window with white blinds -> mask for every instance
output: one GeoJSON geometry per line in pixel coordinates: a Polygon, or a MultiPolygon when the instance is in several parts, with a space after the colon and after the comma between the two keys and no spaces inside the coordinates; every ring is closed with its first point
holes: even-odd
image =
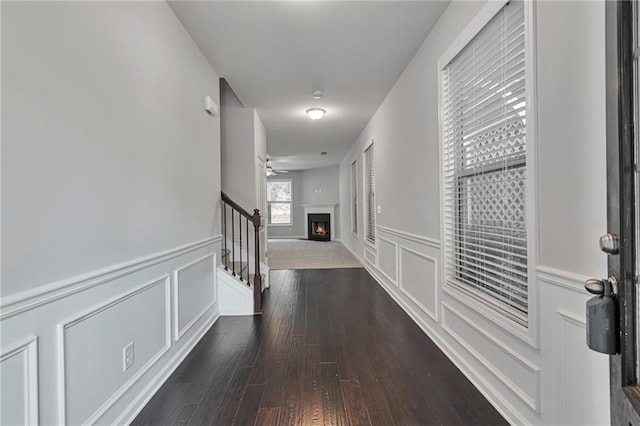
{"type": "Polygon", "coordinates": [[[351,178],[351,228],[353,233],[357,235],[358,233],[358,210],[357,205],[358,195],[357,172],[357,160],[354,160],[351,164],[350,168],[351,178]]]}
{"type": "Polygon", "coordinates": [[[375,245],[375,173],[374,150],[373,142],[364,152],[365,168],[365,202],[366,224],[366,240],[375,245]]]}
{"type": "Polygon", "coordinates": [[[528,273],[526,207],[526,165],[525,40],[525,21],[523,1],[512,1],[504,6],[471,41],[442,70],[442,91],[443,179],[445,245],[445,275],[448,283],[487,303],[490,307],[526,327],[528,320],[528,273]]]}

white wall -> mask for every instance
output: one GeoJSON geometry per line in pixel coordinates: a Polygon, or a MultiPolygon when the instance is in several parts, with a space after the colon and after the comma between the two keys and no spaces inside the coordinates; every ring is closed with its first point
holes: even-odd
{"type": "Polygon", "coordinates": [[[35,423],[53,424],[86,422],[121,423],[128,420],[217,318],[214,266],[219,239],[220,148],[219,119],[209,116],[202,107],[205,94],[219,100],[218,77],[167,5],[162,2],[2,2],[2,265],[1,314],[2,422],[35,423]],[[122,372],[122,347],[134,341],[135,362],[129,370],[122,372]],[[20,364],[25,372],[17,377],[3,374],[20,364]],[[13,393],[20,387],[30,392],[13,393]]]}
{"type": "MultiPolygon", "coordinates": [[[[538,230],[539,256],[533,287],[531,328],[537,331],[527,337],[505,325],[508,321],[489,317],[481,308],[442,285],[440,230],[438,103],[437,60],[482,8],[485,3],[453,1],[341,163],[340,168],[340,203],[349,206],[351,161],[358,157],[359,180],[362,184],[362,150],[373,138],[375,142],[377,203],[383,210],[377,216],[377,245],[369,246],[363,240],[362,185],[359,189],[360,235],[342,232],[342,241],[363,260],[368,270],[510,422],[516,423],[579,424],[608,423],[608,357],[586,349],[583,306],[588,297],[581,287],[585,276],[605,277],[607,261],[597,248],[597,237],[606,230],[604,2],[536,2],[537,79],[538,121],[536,180],[538,199],[538,230]],[[579,27],[566,22],[580,22],[579,27]]],[[[350,208],[342,208],[342,223],[350,223],[350,208]]]]}

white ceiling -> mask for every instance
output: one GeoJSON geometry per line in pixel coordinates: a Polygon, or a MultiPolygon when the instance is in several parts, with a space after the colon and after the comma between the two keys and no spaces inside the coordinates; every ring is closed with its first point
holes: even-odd
{"type": "Polygon", "coordinates": [[[448,1],[256,1],[182,1],[170,2],[171,7],[217,72],[226,79],[245,106],[256,107],[267,129],[269,155],[273,167],[292,170],[319,167],[338,163],[370,119],[448,4],[448,1]],[[315,106],[326,108],[327,114],[322,120],[312,121],[305,114],[305,110],[315,106]],[[313,89],[321,89],[325,95],[321,101],[312,100],[313,89]],[[321,156],[320,151],[327,151],[329,155],[321,156]]]}

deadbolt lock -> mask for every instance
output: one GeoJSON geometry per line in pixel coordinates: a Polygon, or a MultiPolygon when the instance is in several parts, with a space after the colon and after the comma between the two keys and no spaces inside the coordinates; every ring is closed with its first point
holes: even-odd
{"type": "Polygon", "coordinates": [[[615,234],[606,234],[601,236],[599,240],[599,246],[601,250],[605,253],[609,255],[615,255],[619,254],[620,248],[619,236],[615,234]]]}

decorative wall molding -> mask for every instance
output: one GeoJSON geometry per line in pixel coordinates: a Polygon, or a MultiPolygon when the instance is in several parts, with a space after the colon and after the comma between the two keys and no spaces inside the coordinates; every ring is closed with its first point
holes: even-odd
{"type": "Polygon", "coordinates": [[[399,270],[399,288],[406,297],[407,297],[435,321],[438,322],[438,308],[439,304],[438,289],[438,268],[439,260],[404,246],[400,245],[398,266],[399,270]],[[434,312],[425,306],[414,296],[407,290],[405,289],[403,271],[402,264],[403,266],[403,252],[408,252],[429,262],[433,263],[434,267],[433,287],[434,295],[434,312]]]}
{"type": "Polygon", "coordinates": [[[173,308],[174,330],[174,338],[177,342],[182,336],[188,332],[191,327],[207,313],[217,302],[218,297],[217,286],[217,257],[215,252],[203,256],[184,265],[173,272],[173,308]],[[196,265],[203,262],[208,259],[212,259],[213,300],[209,303],[198,313],[183,327],[180,330],[179,323],[179,278],[181,273],[190,269],[196,265]]]}
{"type": "Polygon", "coordinates": [[[537,413],[541,412],[540,408],[541,394],[541,379],[540,368],[531,362],[515,352],[492,334],[483,328],[479,326],[466,316],[446,302],[442,302],[442,320],[441,325],[444,330],[459,344],[518,397],[522,401],[537,413]],[[515,361],[535,377],[535,387],[536,391],[534,395],[529,395],[494,365],[491,361],[486,358],[468,343],[449,326],[447,322],[447,312],[450,312],[457,317],[469,327],[489,341],[494,346],[499,349],[506,355],[515,361]]]}
{"type": "Polygon", "coordinates": [[[140,393],[122,412],[115,420],[113,424],[121,425],[130,424],[151,399],[197,344],[218,319],[221,316],[216,312],[199,327],[186,342],[178,352],[167,362],[165,366],[149,383],[140,393]]]}
{"type": "Polygon", "coordinates": [[[0,321],[16,315],[69,296],[96,286],[102,285],[122,277],[167,261],[194,251],[217,243],[222,240],[222,235],[218,235],[175,248],[97,270],[70,278],[65,279],[6,297],[0,299],[0,321]]]}
{"type": "Polygon", "coordinates": [[[589,278],[582,275],[567,271],[551,267],[543,266],[539,266],[536,268],[537,272],[537,276],[539,281],[557,286],[585,295],[587,294],[584,288],[584,282],[589,278]]]}
{"type": "Polygon", "coordinates": [[[432,248],[439,249],[441,245],[439,240],[430,238],[415,234],[379,225],[375,225],[379,232],[380,231],[406,239],[432,248]]]}
{"type": "MultiPolygon", "coordinates": [[[[24,371],[23,374],[24,386],[24,424],[29,425],[35,425],[39,424],[39,386],[38,363],[38,336],[29,336],[10,345],[5,349],[4,347],[0,356],[0,365],[5,361],[16,356],[23,356],[24,371]]],[[[8,410],[8,407],[3,407],[3,410],[8,410]]]]}
{"type": "MultiPolygon", "coordinates": [[[[399,246],[397,242],[385,238],[378,235],[378,240],[383,241],[390,244],[394,246],[394,256],[395,262],[394,275],[393,277],[386,273],[382,268],[378,268],[381,274],[385,275],[385,277],[391,281],[395,286],[398,286],[398,278],[399,274],[398,270],[399,266],[399,246]]],[[[380,245],[378,250],[379,252],[381,247],[380,245]]],[[[379,255],[382,257],[382,254],[379,255]]],[[[379,264],[379,258],[378,261],[379,264]]]]}
{"type": "Polygon", "coordinates": [[[170,278],[168,274],[137,287],[106,302],[101,303],[80,313],[57,325],[58,345],[58,359],[58,420],[59,424],[67,424],[67,415],[66,362],[65,331],[88,319],[156,286],[163,284],[165,288],[165,345],[152,357],[133,375],[87,419],[82,423],[89,424],[94,423],[136,383],[160,358],[171,349],[171,309],[170,278]]]}
{"type": "Polygon", "coordinates": [[[364,260],[377,268],[377,254],[367,248],[365,248],[364,253],[364,260]]]}

